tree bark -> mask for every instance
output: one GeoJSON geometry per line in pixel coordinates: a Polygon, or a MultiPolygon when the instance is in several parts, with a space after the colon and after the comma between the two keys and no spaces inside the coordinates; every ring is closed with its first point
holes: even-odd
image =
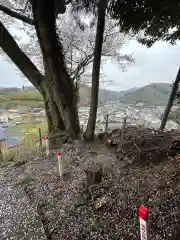
{"type": "Polygon", "coordinates": [[[47,118],[48,132],[50,134],[61,131],[63,131],[65,130],[65,126],[60,114],[57,108],[55,101],[50,97],[49,96],[46,88],[46,92],[43,93],[43,96],[45,108],[46,118],[47,118]]]}
{"type": "Polygon", "coordinates": [[[42,89],[44,89],[44,98],[45,106],[47,109],[47,115],[46,113],[47,119],[49,115],[49,120],[47,120],[47,121],[49,128],[49,133],[60,131],[64,131],[65,130],[65,126],[62,118],[55,101],[53,97],[53,92],[51,88],[51,86],[52,85],[46,84],[52,80],[52,77],[50,72],[49,72],[46,64],[43,60],[44,66],[46,80],[47,81],[42,83],[42,89]],[[52,126],[50,128],[50,122],[52,126]]]}
{"type": "MultiPolygon", "coordinates": [[[[46,113],[49,132],[52,131],[52,126],[49,124],[54,125],[54,128],[60,130],[64,131],[65,127],[56,105],[56,104],[48,90],[49,90],[50,86],[48,85],[47,80],[40,72],[27,56],[19,47],[12,36],[11,35],[2,23],[0,21],[0,34],[1,32],[0,41],[0,46],[12,61],[20,70],[27,78],[39,91],[43,96],[44,100],[45,108],[46,113]]],[[[49,77],[48,75],[47,78],[49,77]]]]}
{"type": "Polygon", "coordinates": [[[12,36],[1,22],[0,23],[0,46],[3,50],[8,56],[12,61],[20,70],[27,78],[39,91],[41,90],[39,86],[40,86],[41,81],[45,80],[44,79],[44,77],[36,67],[22,50],[21,50],[16,42],[12,36]]]}
{"type": "Polygon", "coordinates": [[[1,11],[10,16],[11,17],[15,18],[24,22],[25,23],[27,23],[31,25],[34,25],[34,23],[33,19],[30,18],[18,13],[18,12],[10,10],[10,9],[5,6],[1,5],[0,6],[0,11],[1,11]]]}
{"type": "Polygon", "coordinates": [[[52,79],[49,83],[52,87],[53,92],[53,96],[58,108],[59,112],[60,112],[64,122],[66,122],[66,128],[70,136],[70,137],[74,138],[78,137],[80,133],[80,129],[78,116],[77,105],[77,100],[75,88],[71,79],[66,69],[64,59],[62,46],[57,37],[55,23],[54,1],[44,0],[31,0],[32,4],[33,13],[35,24],[35,26],[43,57],[47,65],[48,71],[51,73],[52,79]]]}
{"type": "Polygon", "coordinates": [[[52,117],[49,106],[48,101],[47,102],[46,98],[44,98],[44,104],[46,117],[47,121],[48,131],[48,135],[54,131],[53,126],[53,122],[52,117]]]}
{"type": "Polygon", "coordinates": [[[165,109],[162,120],[160,128],[162,130],[164,130],[165,127],[167,122],[170,111],[174,101],[177,93],[180,80],[180,68],[179,68],[175,81],[173,85],[171,93],[169,98],[168,103],[165,109]]]}
{"type": "Polygon", "coordinates": [[[93,140],[94,136],[95,128],[96,124],[96,120],[98,103],[99,82],[100,71],[101,57],[103,41],[104,28],[105,24],[105,17],[108,0],[99,0],[98,13],[98,19],[96,33],[95,47],[94,54],[93,67],[92,74],[92,78],[91,97],[91,101],[89,117],[86,131],[83,137],[87,140],[93,140]]]}

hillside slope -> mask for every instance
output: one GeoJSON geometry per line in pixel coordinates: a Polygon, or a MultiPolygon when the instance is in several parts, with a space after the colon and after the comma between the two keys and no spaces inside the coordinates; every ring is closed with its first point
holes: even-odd
{"type": "Polygon", "coordinates": [[[132,92],[124,94],[126,95],[121,98],[121,99],[123,102],[127,104],[139,102],[145,102],[145,103],[154,105],[159,104],[166,104],[168,100],[171,91],[172,85],[173,84],[159,83],[152,83],[154,84],[147,85],[132,92]]]}
{"type": "MultiPolygon", "coordinates": [[[[29,102],[30,105],[32,100],[34,106],[34,102],[38,102],[38,106],[39,104],[41,105],[42,100],[43,100],[41,95],[35,88],[33,89],[28,89],[25,91],[23,91],[19,88],[10,88],[12,89],[6,88],[8,89],[2,88],[4,89],[0,89],[0,102],[3,103],[8,102],[12,102],[16,103],[18,101],[25,102],[23,101],[29,102]]],[[[100,89],[99,94],[99,103],[102,103],[106,101],[113,100],[119,100],[121,96],[122,96],[126,93],[124,91],[120,92],[113,91],[100,89]]],[[[82,84],[80,87],[79,91],[80,95],[80,104],[86,106],[84,105],[89,105],[90,101],[90,97],[91,93],[90,88],[88,85],[82,84]]]]}
{"type": "MultiPolygon", "coordinates": [[[[168,100],[170,92],[171,92],[172,84],[160,83],[156,83],[148,85],[147,85],[141,88],[135,89],[137,88],[130,89],[126,91],[118,91],[120,92],[103,89],[99,89],[99,103],[103,103],[107,101],[111,101],[120,100],[126,104],[140,102],[144,102],[150,104],[166,104],[168,100]]],[[[0,89],[0,102],[14,102],[21,101],[21,102],[25,101],[29,102],[30,105],[32,100],[33,103],[34,102],[40,102],[37,104],[41,104],[42,100],[42,97],[37,90],[33,89],[29,89],[25,91],[21,91],[23,90],[16,88],[14,88],[10,90],[10,89],[4,90],[6,89],[0,89]]],[[[85,105],[83,106],[89,105],[91,92],[89,86],[83,83],[80,87],[79,91],[80,95],[80,105],[85,105]]]]}
{"type": "MultiPolygon", "coordinates": [[[[113,91],[104,89],[100,89],[99,92],[99,103],[102,103],[108,101],[113,101],[120,100],[121,97],[124,96],[126,92],[124,91],[113,91]]],[[[79,91],[80,93],[80,103],[83,104],[89,104],[90,102],[90,97],[91,93],[90,88],[88,85],[84,84],[82,84],[79,91]]]]}

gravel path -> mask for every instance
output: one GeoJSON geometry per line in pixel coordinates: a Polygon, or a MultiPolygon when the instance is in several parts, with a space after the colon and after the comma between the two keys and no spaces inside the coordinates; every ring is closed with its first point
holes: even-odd
{"type": "Polygon", "coordinates": [[[43,240],[47,239],[45,234],[41,220],[34,209],[30,205],[29,201],[24,190],[20,187],[14,187],[6,183],[1,182],[0,185],[0,239],[3,240],[7,239],[7,240],[11,239],[16,240],[43,240]]]}

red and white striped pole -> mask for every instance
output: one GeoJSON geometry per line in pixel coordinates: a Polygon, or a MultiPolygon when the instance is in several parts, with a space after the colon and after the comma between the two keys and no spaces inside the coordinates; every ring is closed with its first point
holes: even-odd
{"type": "Polygon", "coordinates": [[[64,176],[63,175],[63,169],[62,156],[61,152],[58,152],[58,164],[60,177],[64,176]]]}
{"type": "Polygon", "coordinates": [[[142,205],[141,207],[140,205],[139,212],[140,228],[140,232],[141,240],[148,240],[148,228],[147,224],[148,216],[148,208],[147,208],[142,205]]]}
{"type": "Polygon", "coordinates": [[[45,148],[46,147],[46,143],[44,135],[42,138],[42,148],[45,148]]]}
{"type": "Polygon", "coordinates": [[[46,137],[46,141],[45,139],[46,147],[46,154],[48,157],[49,153],[49,139],[47,135],[46,137]]]}

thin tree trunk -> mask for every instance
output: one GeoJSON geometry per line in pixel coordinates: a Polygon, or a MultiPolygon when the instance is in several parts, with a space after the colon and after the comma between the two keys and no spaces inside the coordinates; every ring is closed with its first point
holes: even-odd
{"type": "Polygon", "coordinates": [[[92,78],[91,97],[91,101],[89,117],[86,131],[83,137],[87,140],[93,140],[94,136],[95,128],[96,124],[96,120],[98,103],[99,82],[100,71],[101,57],[103,41],[104,28],[105,24],[105,17],[108,0],[99,0],[98,13],[98,19],[96,33],[95,48],[94,53],[94,57],[92,74],[92,78]]]}
{"type": "Polygon", "coordinates": [[[173,85],[171,93],[169,98],[168,103],[165,109],[162,120],[160,128],[162,130],[164,130],[165,127],[167,122],[170,111],[174,101],[177,93],[180,80],[180,68],[179,68],[175,81],[173,85]]]}
{"type": "Polygon", "coordinates": [[[77,105],[77,100],[75,88],[71,79],[66,69],[64,59],[62,46],[57,37],[55,25],[54,1],[44,0],[31,0],[36,30],[40,45],[42,51],[43,57],[46,62],[48,69],[52,76],[52,80],[51,84],[53,91],[54,99],[58,107],[59,113],[60,111],[64,122],[66,122],[66,126],[70,137],[74,138],[78,137],[80,133],[80,129],[78,116],[77,105]]]}

